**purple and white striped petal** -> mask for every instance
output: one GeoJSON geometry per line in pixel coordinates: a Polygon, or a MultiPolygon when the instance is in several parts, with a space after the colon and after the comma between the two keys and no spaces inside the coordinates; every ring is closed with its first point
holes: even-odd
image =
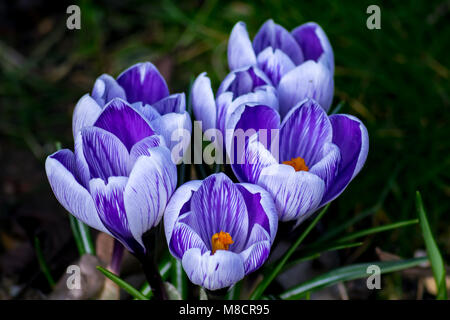
{"type": "Polygon", "coordinates": [[[244,261],[244,266],[245,274],[248,274],[256,270],[261,267],[268,257],[270,252],[271,244],[267,239],[267,232],[260,225],[255,225],[252,231],[251,235],[249,239],[249,243],[251,243],[246,250],[242,251],[240,254],[244,261]]]}
{"type": "Polygon", "coordinates": [[[85,94],[77,103],[73,112],[72,123],[73,136],[75,140],[78,133],[83,127],[92,126],[95,122],[99,116],[102,111],[102,109],[93,98],[88,95],[90,94],[85,94]]]}
{"type": "Polygon", "coordinates": [[[137,143],[133,146],[130,152],[130,158],[128,164],[128,172],[130,173],[134,166],[138,158],[143,155],[150,156],[151,154],[150,150],[155,147],[161,146],[162,147],[166,147],[165,142],[163,137],[159,135],[154,135],[143,139],[137,143]]]}
{"type": "Polygon", "coordinates": [[[220,173],[209,176],[203,181],[202,185],[193,195],[191,201],[191,209],[193,212],[190,216],[189,222],[185,222],[194,229],[200,236],[210,249],[211,247],[211,237],[216,233],[221,231],[229,233],[233,239],[234,243],[230,245],[230,250],[240,252],[244,247],[246,243],[249,220],[245,202],[242,195],[230,179],[224,173],[220,173]]]}
{"type": "MultiPolygon", "coordinates": [[[[189,115],[186,111],[182,113],[169,113],[164,115],[160,118],[151,123],[153,126],[158,128],[158,133],[164,138],[166,145],[170,150],[175,152],[174,148],[178,145],[181,144],[180,150],[182,151],[186,150],[189,146],[192,129],[192,123],[189,115]]],[[[179,163],[182,160],[183,156],[182,152],[179,154],[174,154],[173,160],[175,163],[179,163]]]]}
{"type": "Polygon", "coordinates": [[[104,74],[99,77],[95,81],[91,96],[102,108],[105,105],[114,98],[118,98],[126,100],[125,90],[120,86],[114,78],[107,74],[104,74]]]}
{"type": "Polygon", "coordinates": [[[272,85],[270,79],[266,76],[264,72],[258,68],[254,66],[250,66],[235,70],[228,74],[222,82],[218,90],[217,94],[218,96],[223,93],[228,91],[233,92],[234,98],[250,92],[254,91],[256,87],[267,85],[272,85]]]}
{"type": "Polygon", "coordinates": [[[203,254],[199,248],[192,248],[185,253],[182,259],[182,264],[185,271],[191,282],[210,290],[215,290],[231,286],[240,280],[245,276],[244,263],[241,255],[230,251],[223,250],[219,250],[213,255],[208,251],[203,254]]]}
{"type": "Polygon", "coordinates": [[[302,25],[294,29],[291,33],[298,43],[302,49],[305,61],[308,60],[315,60],[313,61],[324,63],[333,74],[334,72],[334,56],[332,48],[329,40],[322,28],[318,24],[314,22],[310,22],[302,25]]]}
{"type": "Polygon", "coordinates": [[[129,250],[134,253],[145,250],[135,242],[129,226],[124,201],[124,192],[128,179],[127,177],[121,177],[115,176],[109,178],[106,185],[102,179],[92,179],[90,182],[89,187],[91,195],[94,200],[95,206],[101,221],[114,237],[121,241],[123,245],[129,250]]]}
{"type": "Polygon", "coordinates": [[[296,172],[294,168],[288,165],[273,165],[262,170],[258,183],[271,194],[274,199],[278,214],[279,220],[284,221],[296,220],[310,211],[314,209],[319,205],[324,193],[325,186],[324,181],[317,176],[306,171],[300,171],[296,172]]]}
{"type": "Polygon", "coordinates": [[[247,139],[251,137],[254,133],[258,132],[258,139],[269,149],[272,139],[272,129],[278,129],[280,121],[279,114],[272,108],[268,106],[256,104],[243,104],[237,108],[229,118],[226,123],[227,129],[225,141],[227,153],[233,163],[237,163],[238,159],[242,159],[244,152],[247,139]]]}
{"type": "Polygon", "coordinates": [[[129,155],[125,147],[119,139],[111,133],[100,128],[94,127],[86,127],[80,131],[75,142],[75,152],[77,169],[80,175],[80,179],[87,188],[90,178],[100,178],[107,182],[109,176],[127,176],[128,168],[129,155]]]}
{"type": "Polygon", "coordinates": [[[238,22],[232,29],[228,43],[228,64],[231,71],[244,67],[256,64],[256,58],[254,50],[247,31],[246,26],[244,22],[238,22]]]}
{"type": "Polygon", "coordinates": [[[308,171],[318,176],[324,181],[325,185],[325,190],[329,190],[328,189],[334,181],[335,178],[338,173],[338,169],[341,161],[341,157],[339,148],[335,144],[326,142],[323,146],[321,152],[321,159],[312,166],[308,171]]]}
{"type": "MultiPolygon", "coordinates": [[[[202,254],[209,251],[203,240],[201,238],[190,226],[184,223],[179,221],[174,227],[172,232],[172,236],[169,242],[169,249],[172,255],[179,259],[183,258],[185,252],[193,248],[197,248],[200,249],[202,254]]],[[[192,214],[192,212],[188,212],[186,215],[192,214]]]]}
{"type": "Polygon", "coordinates": [[[139,113],[129,105],[126,101],[117,98],[108,103],[96,121],[94,126],[110,132],[120,139],[126,147],[129,152],[133,145],[146,137],[154,134],[154,132],[149,124],[140,113],[139,113]]]}
{"type": "Polygon", "coordinates": [[[150,156],[141,156],[136,162],[130,174],[124,193],[124,205],[131,233],[136,240],[143,246],[142,235],[151,228],[155,226],[160,222],[168,201],[176,187],[177,177],[176,166],[172,163],[170,153],[168,149],[164,147],[155,147],[149,150],[150,156]]]}
{"type": "Polygon", "coordinates": [[[299,102],[307,98],[315,99],[327,113],[332,102],[334,91],[334,81],[331,71],[322,64],[309,60],[284,75],[278,86],[278,91],[280,102],[280,114],[283,117],[299,102]]]}
{"type": "Polygon", "coordinates": [[[322,204],[328,203],[341,194],[349,183],[359,172],[362,168],[366,160],[369,146],[369,141],[367,129],[361,121],[354,116],[342,114],[330,115],[330,119],[333,130],[333,138],[332,142],[339,147],[342,160],[338,170],[338,174],[335,178],[331,186],[327,191],[322,202],[322,204]]]}
{"type": "Polygon", "coordinates": [[[253,45],[255,52],[257,55],[261,52],[267,47],[271,47],[274,49],[279,49],[285,53],[292,61],[296,65],[301,64],[304,60],[302,50],[299,45],[294,38],[286,29],[279,25],[274,23],[275,22],[271,19],[263,24],[256,35],[253,41],[253,45]]]}
{"type": "Polygon", "coordinates": [[[268,47],[258,54],[257,60],[257,64],[260,69],[264,71],[266,75],[268,75],[274,86],[277,86],[281,78],[288,72],[295,68],[295,64],[291,60],[285,53],[278,49],[273,49],[272,47],[268,47]]]}
{"type": "Polygon", "coordinates": [[[236,159],[237,161],[231,164],[232,169],[234,173],[238,180],[242,182],[257,183],[262,169],[266,167],[270,166],[274,164],[278,164],[278,162],[273,156],[269,150],[258,140],[258,135],[254,134],[249,138],[243,151],[242,152],[242,157],[236,159]]]}
{"type": "MultiPolygon", "coordinates": [[[[152,123],[152,121],[159,119],[161,116],[157,110],[152,106],[147,104],[143,104],[142,102],[136,102],[131,105],[133,109],[137,111],[148,123],[152,123]]],[[[153,132],[154,131],[158,131],[156,127],[152,127],[153,132]]]]}
{"type": "Polygon", "coordinates": [[[307,166],[311,167],[322,158],[322,148],[324,144],[332,141],[332,129],[330,121],[327,115],[317,102],[311,99],[307,99],[297,104],[286,116],[281,125],[280,134],[280,162],[291,160],[293,158],[300,157],[304,159],[307,166]]]}
{"type": "Polygon", "coordinates": [[[252,231],[255,225],[261,226],[266,232],[268,237],[260,239],[258,237],[257,241],[266,240],[271,244],[273,243],[278,227],[278,217],[274,201],[271,195],[261,187],[255,184],[245,183],[241,183],[237,185],[245,200],[249,218],[249,237],[247,241],[247,246],[255,243],[256,239],[253,238],[252,231]]]}
{"type": "Polygon", "coordinates": [[[98,216],[94,202],[90,194],[77,180],[74,173],[75,169],[75,162],[73,153],[69,150],[63,149],[47,157],[45,164],[46,173],[52,189],[56,197],[63,207],[78,219],[85,223],[91,227],[103,232],[109,233],[98,216]]]}
{"type": "Polygon", "coordinates": [[[185,111],[186,111],[186,101],[185,94],[183,93],[176,93],[178,94],[173,94],[160,100],[152,105],[158,112],[158,113],[162,115],[173,112],[176,113],[181,113],[185,111]]]}
{"type": "Polygon", "coordinates": [[[151,105],[156,102],[168,96],[169,92],[166,82],[164,78],[153,64],[149,62],[145,62],[143,63],[139,63],[132,66],[123,72],[118,76],[117,81],[125,91],[127,99],[130,103],[141,101],[145,104],[151,105]]]}
{"type": "Polygon", "coordinates": [[[205,72],[198,76],[193,84],[191,91],[191,102],[195,119],[202,122],[203,132],[209,129],[216,128],[217,114],[216,108],[216,104],[214,99],[214,95],[209,77],[208,78],[205,72]]]}
{"type": "Polygon", "coordinates": [[[193,192],[197,190],[202,185],[202,181],[198,180],[192,180],[182,185],[174,192],[167,205],[166,210],[164,214],[164,224],[166,239],[169,245],[170,250],[170,241],[172,237],[172,233],[179,216],[189,211],[190,211],[190,202],[193,192]]]}

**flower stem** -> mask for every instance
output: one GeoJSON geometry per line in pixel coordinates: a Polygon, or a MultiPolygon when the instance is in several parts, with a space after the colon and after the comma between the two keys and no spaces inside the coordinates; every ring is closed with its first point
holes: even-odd
{"type": "Polygon", "coordinates": [[[154,260],[153,254],[147,253],[142,256],[140,260],[142,264],[145,275],[152,291],[154,299],[159,300],[167,300],[167,293],[163,281],[161,277],[158,269],[154,260]]]}
{"type": "Polygon", "coordinates": [[[118,240],[114,239],[113,251],[112,254],[108,269],[114,273],[118,275],[120,274],[120,268],[123,256],[124,251],[124,247],[123,246],[118,240]]]}
{"type": "Polygon", "coordinates": [[[158,228],[153,228],[142,236],[143,241],[145,244],[146,248],[145,252],[137,255],[137,257],[140,261],[143,267],[144,273],[146,277],[152,291],[154,299],[159,300],[167,300],[168,298],[164,283],[162,279],[157,265],[155,259],[156,248],[156,244],[158,241],[158,228]]]}

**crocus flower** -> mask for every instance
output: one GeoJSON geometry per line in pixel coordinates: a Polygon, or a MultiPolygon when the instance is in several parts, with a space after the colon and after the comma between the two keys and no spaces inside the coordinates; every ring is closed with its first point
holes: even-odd
{"type": "Polygon", "coordinates": [[[183,267],[191,281],[210,290],[215,290],[228,287],[240,280],[247,274],[259,268],[267,258],[277,230],[277,215],[272,198],[265,190],[258,186],[245,183],[234,184],[224,173],[211,175],[202,181],[190,181],[178,188],[173,195],[167,207],[164,217],[165,234],[171,254],[182,261],[183,267]]]}
{"type": "Polygon", "coordinates": [[[210,129],[218,129],[223,140],[215,140],[214,142],[225,150],[226,145],[225,141],[227,136],[226,131],[228,122],[237,108],[241,105],[246,103],[258,101],[262,104],[272,107],[274,110],[278,110],[278,100],[276,90],[263,72],[255,66],[249,66],[232,72],[225,77],[220,86],[215,97],[211,86],[211,82],[205,73],[200,74],[194,82],[191,91],[191,100],[194,114],[196,119],[202,123],[202,128],[205,132],[210,129]]]}
{"type": "Polygon", "coordinates": [[[290,108],[305,98],[314,98],[327,112],[332,102],[334,86],[333,78],[334,68],[334,60],[333,51],[327,36],[319,25],[313,22],[306,23],[289,32],[284,28],[270,20],[263,24],[251,43],[245,23],[239,22],[235,25],[231,33],[228,44],[228,62],[231,72],[249,66],[256,66],[265,73],[278,92],[280,113],[284,117],[288,112],[290,108]]]}
{"type": "MultiPolygon", "coordinates": [[[[75,108],[73,116],[73,133],[74,139],[82,127],[93,125],[101,113],[107,103],[114,98],[120,98],[126,101],[145,118],[154,132],[164,137],[167,147],[171,150],[178,142],[180,135],[172,136],[177,129],[184,129],[191,133],[191,122],[189,114],[186,112],[185,93],[180,93],[169,95],[169,91],[165,80],[154,65],[149,62],[135,64],[123,72],[115,79],[108,74],[104,74],[97,79],[92,90],[91,95],[87,94],[82,97],[78,102],[75,108]]],[[[181,150],[186,150],[187,145],[183,145],[181,150]]]]}
{"type": "Polygon", "coordinates": [[[161,219],[167,203],[176,186],[177,180],[175,164],[171,160],[170,150],[165,147],[164,139],[154,131],[146,117],[136,110],[127,102],[119,98],[113,98],[103,108],[95,118],[89,118],[75,131],[75,153],[67,149],[61,150],[47,157],[45,167],[50,184],[56,197],[66,210],[91,227],[109,234],[116,238],[129,250],[137,255],[143,255],[146,251],[142,238],[145,232],[158,224],[161,219]]]}
{"type": "Polygon", "coordinates": [[[234,130],[241,129],[245,131],[252,128],[257,129],[278,129],[278,135],[264,143],[260,142],[257,133],[250,137],[244,146],[236,146],[241,149],[240,158],[232,164],[232,168],[239,181],[258,184],[268,191],[273,197],[275,201],[280,221],[295,220],[299,223],[315,211],[340,195],[352,180],[360,171],[364,164],[367,157],[369,140],[367,130],[362,122],[354,116],[343,114],[336,114],[328,116],[318,103],[311,99],[306,99],[292,108],[280,124],[280,117],[278,113],[268,106],[251,104],[243,105],[235,112],[239,114],[234,123],[234,130]]]}

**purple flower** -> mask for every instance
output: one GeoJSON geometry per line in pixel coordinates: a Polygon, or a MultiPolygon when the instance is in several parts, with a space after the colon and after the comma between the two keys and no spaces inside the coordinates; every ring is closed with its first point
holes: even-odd
{"type": "MultiPolygon", "coordinates": [[[[215,99],[210,80],[205,73],[200,74],[195,81],[192,87],[191,94],[191,99],[193,110],[196,120],[201,121],[203,131],[211,129],[218,129],[222,135],[222,139],[226,139],[226,130],[228,127],[228,123],[240,105],[257,101],[278,111],[278,100],[276,90],[267,77],[261,70],[254,66],[250,66],[230,73],[222,82],[217,92],[217,98],[215,99]]],[[[216,141],[218,146],[225,147],[226,145],[225,141],[216,141]]]]}
{"type": "Polygon", "coordinates": [[[247,274],[259,268],[267,258],[277,230],[277,216],[274,204],[270,195],[259,186],[244,183],[234,184],[224,173],[218,173],[210,176],[202,181],[190,181],[179,187],[170,200],[164,215],[165,232],[171,254],[182,261],[183,267],[191,281],[210,290],[215,290],[233,285],[247,274]]]}
{"type": "Polygon", "coordinates": [[[234,27],[229,38],[228,49],[228,61],[231,72],[250,66],[256,66],[265,73],[270,80],[272,85],[277,88],[281,116],[284,117],[288,113],[290,108],[305,98],[314,98],[327,112],[332,102],[334,86],[333,78],[334,68],[334,60],[333,51],[327,36],[319,25],[313,22],[306,23],[296,28],[290,33],[286,29],[270,20],[263,24],[251,43],[245,23],[239,21],[234,27]]]}
{"type": "Polygon", "coordinates": [[[78,102],[75,108],[73,116],[73,133],[74,139],[82,127],[93,125],[107,103],[114,98],[120,98],[126,101],[146,119],[154,132],[164,137],[167,147],[171,150],[177,142],[175,136],[172,142],[172,134],[178,129],[184,129],[191,132],[191,120],[189,115],[186,111],[185,94],[183,93],[170,95],[166,82],[155,66],[149,62],[135,64],[123,72],[115,79],[109,75],[104,74],[97,79],[92,90],[91,95],[87,94],[82,97],[78,102]]]}
{"type": "Polygon", "coordinates": [[[234,130],[263,129],[278,129],[278,136],[273,137],[265,144],[261,142],[257,133],[247,139],[246,144],[236,147],[241,149],[241,157],[232,164],[232,168],[239,181],[258,184],[268,191],[274,198],[280,221],[295,220],[299,223],[319,208],[334,199],[341,194],[350,182],[359,172],[363,166],[367,157],[369,143],[367,130],[360,120],[352,116],[344,114],[337,114],[328,116],[318,103],[311,99],[306,99],[293,107],[280,124],[280,118],[277,112],[268,106],[248,104],[240,106],[239,115],[234,123],[234,130]]]}
{"type": "MultiPolygon", "coordinates": [[[[66,210],[91,227],[107,233],[119,240],[134,254],[143,254],[146,250],[141,236],[151,228],[157,225],[161,219],[167,203],[177,184],[176,167],[172,161],[170,152],[165,146],[164,139],[153,130],[147,118],[137,111],[128,103],[120,98],[112,98],[94,119],[90,113],[85,114],[85,119],[73,122],[80,125],[75,132],[75,153],[67,149],[60,150],[47,158],[45,166],[50,184],[56,197],[66,210]]],[[[90,103],[96,103],[89,96],[90,103]]],[[[92,105],[99,108],[97,104],[92,105]]]]}

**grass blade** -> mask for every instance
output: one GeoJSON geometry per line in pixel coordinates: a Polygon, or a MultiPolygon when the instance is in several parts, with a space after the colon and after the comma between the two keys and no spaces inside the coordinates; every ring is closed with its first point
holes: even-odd
{"type": "MultiPolygon", "coordinates": [[[[173,262],[169,260],[163,262],[159,265],[159,269],[162,280],[166,280],[169,274],[169,272],[172,266],[173,262]]],[[[152,293],[151,288],[148,282],[145,282],[144,284],[139,291],[149,299],[152,297],[152,293]]]]}
{"type": "Polygon", "coordinates": [[[78,226],[78,220],[71,214],[69,214],[70,225],[79,254],[81,257],[84,253],[85,255],[85,250],[78,226]]]}
{"type": "Polygon", "coordinates": [[[415,224],[416,224],[420,221],[417,219],[414,219],[410,220],[402,221],[386,225],[380,226],[375,227],[360,231],[352,233],[339,239],[335,241],[337,242],[346,242],[353,239],[358,238],[369,235],[394,229],[415,224]]]}
{"type": "Polygon", "coordinates": [[[55,282],[52,276],[51,275],[50,270],[47,264],[43,255],[40,243],[40,241],[37,236],[36,238],[35,236],[34,241],[35,249],[38,260],[40,267],[40,268],[47,280],[51,288],[52,287],[53,288],[55,284],[55,282]]]}
{"type": "Polygon", "coordinates": [[[172,259],[173,263],[172,274],[172,282],[177,290],[180,294],[183,300],[187,299],[187,277],[183,269],[181,261],[177,259],[173,258],[172,259]]]}
{"type": "Polygon", "coordinates": [[[267,276],[265,276],[263,280],[254,291],[250,297],[250,300],[255,300],[260,298],[264,291],[275,278],[283,268],[285,264],[301,243],[325,213],[329,207],[328,203],[314,219],[296,241],[285,254],[282,259],[267,276]]]}
{"type": "Polygon", "coordinates": [[[420,223],[427,251],[432,268],[437,288],[437,300],[447,300],[446,275],[444,263],[440,252],[435,241],[427,219],[425,210],[423,206],[422,198],[420,192],[416,191],[416,205],[420,223]]]}
{"type": "Polygon", "coordinates": [[[106,269],[100,266],[95,267],[101,272],[108,278],[118,285],[119,287],[123,289],[135,298],[139,300],[148,300],[148,298],[139,291],[113,273],[106,269]]]}
{"type": "Polygon", "coordinates": [[[95,248],[95,247],[92,240],[90,228],[85,224],[81,221],[77,219],[77,223],[79,231],[80,231],[80,235],[84,249],[85,253],[91,254],[92,255],[96,255],[95,248]]]}
{"type": "Polygon", "coordinates": [[[407,269],[418,265],[427,261],[427,257],[426,257],[397,261],[377,262],[358,264],[343,267],[332,270],[305,282],[291,289],[280,295],[280,298],[286,300],[292,300],[302,298],[306,294],[322,288],[327,287],[340,282],[358,279],[368,277],[367,268],[372,265],[376,265],[380,268],[381,274],[407,269]]]}

